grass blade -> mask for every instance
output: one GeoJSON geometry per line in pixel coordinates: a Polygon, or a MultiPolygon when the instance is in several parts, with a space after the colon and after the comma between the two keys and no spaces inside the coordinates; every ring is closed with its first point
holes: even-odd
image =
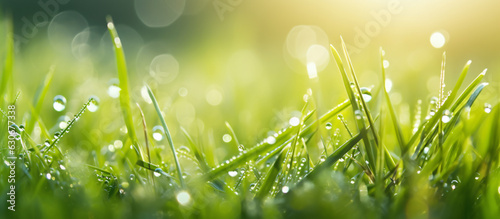
{"type": "MultiPolygon", "coordinates": [[[[247,150],[243,151],[243,153],[237,156],[231,161],[227,161],[227,163],[223,163],[204,175],[205,179],[209,181],[228,171],[233,169],[239,166],[245,165],[246,162],[256,157],[260,154],[265,153],[273,149],[273,151],[268,154],[277,153],[293,140],[293,137],[290,137],[284,140],[283,136],[289,136],[284,134],[280,134],[276,139],[276,144],[271,144],[264,142],[253,147],[247,150]]],[[[350,105],[350,101],[344,101],[344,102],[335,107],[316,120],[309,125],[304,128],[300,133],[300,137],[308,136],[314,133],[315,127],[319,123],[321,124],[329,120],[339,113],[345,109],[350,105]]],[[[289,127],[284,133],[291,133],[293,129],[289,127]]]]}
{"type": "Polygon", "coordinates": [[[7,86],[9,85],[8,82],[13,80],[13,73],[14,51],[14,44],[13,29],[12,20],[9,15],[8,18],[6,22],[7,26],[7,35],[6,37],[7,41],[6,46],[7,44],[6,53],[6,57],[0,83],[0,96],[2,99],[2,105],[3,103],[3,98],[7,96],[5,94],[7,91],[7,86]]]}
{"type": "Polygon", "coordinates": [[[150,99],[151,99],[159,118],[161,123],[163,127],[168,141],[173,154],[174,159],[180,183],[183,188],[185,188],[185,184],[183,179],[183,175],[181,169],[178,159],[175,147],[171,137],[171,135],[164,118],[162,114],[156,99],[151,89],[148,85],[146,85],[150,99]]]}
{"type": "Polygon", "coordinates": [[[255,196],[256,199],[261,200],[267,196],[269,194],[272,187],[278,174],[280,171],[287,154],[290,147],[285,147],[280,153],[279,157],[276,160],[267,173],[260,187],[255,196]]]}
{"type": "Polygon", "coordinates": [[[385,84],[386,78],[386,74],[383,62],[384,62],[385,58],[384,57],[384,52],[381,47],[380,52],[381,60],[382,78],[382,82],[381,82],[383,89],[382,89],[387,105],[396,134],[398,142],[399,143],[402,154],[404,154],[408,147],[404,147],[406,146],[402,130],[395,112],[394,108],[392,104],[388,93],[385,84]]]}
{"type": "Polygon", "coordinates": [[[349,98],[354,114],[357,127],[363,137],[364,144],[369,163],[369,164],[373,170],[374,168],[375,161],[373,149],[370,147],[370,143],[366,135],[362,132],[366,131],[364,121],[363,115],[359,108],[360,108],[357,102],[356,97],[351,87],[351,85],[339,54],[335,48],[331,45],[330,45],[332,53],[336,62],[338,68],[341,74],[345,88],[349,98]]]}
{"type": "Polygon", "coordinates": [[[362,135],[366,135],[366,129],[365,132],[360,132],[340,146],[336,151],[326,158],[326,160],[315,167],[302,181],[305,181],[305,179],[312,179],[319,175],[321,171],[327,169],[334,164],[347,153],[365,136],[362,135]]]}
{"type": "Polygon", "coordinates": [[[117,69],[119,82],[120,92],[120,107],[121,107],[128,135],[131,140],[136,153],[138,158],[139,159],[143,160],[144,158],[139,146],[139,143],[136,134],[132,114],[130,101],[130,97],[128,77],[128,72],[126,64],[125,57],[122,44],[117,32],[114,24],[111,17],[107,16],[107,26],[110,33],[111,38],[114,47],[117,65],[117,69]]]}
{"type": "Polygon", "coordinates": [[[31,133],[34,128],[34,126],[39,117],[40,112],[43,105],[43,102],[47,92],[50,86],[55,69],[55,68],[56,67],[52,66],[49,71],[44,80],[39,90],[35,96],[35,99],[33,100],[33,104],[35,107],[33,110],[31,115],[27,123],[25,130],[28,134],[32,134],[31,133]]]}

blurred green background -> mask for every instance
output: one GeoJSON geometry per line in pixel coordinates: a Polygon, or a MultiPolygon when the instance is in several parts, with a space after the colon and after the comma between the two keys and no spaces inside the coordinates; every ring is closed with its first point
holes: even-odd
{"type": "MultiPolygon", "coordinates": [[[[246,145],[251,145],[267,136],[268,132],[283,127],[292,116],[296,116],[303,103],[303,96],[308,88],[312,88],[318,99],[320,114],[347,98],[337,68],[330,57],[329,43],[339,47],[341,34],[348,45],[361,85],[378,87],[380,76],[379,48],[383,47],[386,52],[388,77],[392,82],[391,98],[403,115],[402,122],[409,125],[414,106],[419,99],[427,100],[438,94],[441,57],[443,52],[447,52],[446,83],[454,84],[466,60],[473,60],[468,82],[485,68],[489,69],[485,80],[491,83],[482,97],[484,101],[493,103],[498,86],[500,40],[500,2],[488,1],[444,1],[426,0],[418,1],[400,0],[378,1],[316,0],[312,1],[188,0],[104,0],[1,0],[4,14],[9,14],[13,19],[16,45],[15,70],[15,89],[22,91],[19,106],[29,106],[37,89],[51,66],[55,66],[55,78],[47,96],[64,95],[69,102],[63,112],[54,111],[50,103],[45,104],[42,117],[49,127],[56,126],[60,115],[75,113],[91,94],[101,98],[101,112],[85,116],[93,119],[81,121],[99,129],[72,139],[91,139],[116,130],[116,121],[122,119],[117,99],[111,97],[108,90],[116,73],[113,49],[106,27],[105,15],[112,16],[122,39],[128,63],[133,100],[143,105],[149,102],[142,83],[149,83],[156,91],[175,136],[180,137],[179,126],[185,127],[193,136],[213,129],[216,142],[222,142],[225,120],[242,133],[240,141],[246,145]],[[318,78],[310,78],[315,68],[318,78]]],[[[19,115],[30,108],[24,107],[19,115]]]]}

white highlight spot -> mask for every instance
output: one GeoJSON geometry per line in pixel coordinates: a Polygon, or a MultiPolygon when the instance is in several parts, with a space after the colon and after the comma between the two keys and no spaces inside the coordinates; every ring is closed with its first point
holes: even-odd
{"type": "Polygon", "coordinates": [[[177,201],[182,205],[186,205],[190,203],[191,199],[191,197],[189,193],[185,191],[180,191],[182,192],[179,192],[176,196],[177,201]]]}
{"type": "Polygon", "coordinates": [[[444,46],[446,42],[446,39],[442,32],[435,32],[431,35],[430,40],[430,42],[433,47],[436,48],[440,48],[444,46]]]}

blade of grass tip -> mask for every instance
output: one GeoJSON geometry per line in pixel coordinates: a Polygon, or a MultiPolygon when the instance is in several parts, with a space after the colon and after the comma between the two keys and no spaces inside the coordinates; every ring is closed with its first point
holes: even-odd
{"type": "Polygon", "coordinates": [[[386,78],[386,74],[385,69],[383,63],[385,59],[384,55],[384,51],[381,47],[380,49],[381,61],[382,76],[382,80],[381,82],[385,99],[393,124],[396,134],[397,139],[400,146],[400,149],[403,155],[407,149],[402,131],[402,130],[395,112],[394,108],[392,104],[388,93],[385,84],[386,78]]]}
{"type": "MultiPolygon", "coordinates": [[[[145,119],[144,114],[139,104],[140,103],[136,103],[137,106],[139,110],[141,116],[144,133],[146,149],[148,158],[148,162],[151,163],[151,156],[149,146],[148,136],[147,127],[145,119]]],[[[153,185],[153,188],[155,188],[154,174],[155,173],[151,172],[150,177],[150,179],[153,185]]]]}
{"type": "Polygon", "coordinates": [[[112,40],[115,52],[117,67],[120,91],[120,95],[119,99],[126,127],[127,127],[127,133],[131,140],[137,156],[139,159],[143,160],[144,158],[139,146],[139,143],[136,134],[132,114],[130,102],[130,95],[128,77],[128,72],[124,53],[122,44],[117,32],[114,24],[111,17],[109,15],[107,18],[107,27],[110,33],[111,39],[112,40]]]}
{"type": "MultiPolygon", "coordinates": [[[[440,81],[440,85],[438,99],[438,108],[442,108],[441,107],[444,101],[444,93],[445,81],[444,83],[445,77],[445,70],[446,58],[446,54],[444,51],[443,54],[441,66],[440,81]]],[[[438,124],[438,150],[442,150],[444,139],[443,128],[443,124],[442,119],[439,119],[438,124]]],[[[442,157],[443,156],[444,156],[444,153],[440,153],[442,157]]],[[[443,168],[442,164],[440,167],[443,168]]],[[[440,159],[444,159],[444,157],[443,157],[440,159]]]]}
{"type": "MultiPolygon", "coordinates": [[[[290,158],[287,158],[288,162],[288,168],[285,167],[285,170],[283,174],[285,178],[285,183],[287,183],[287,181],[290,171],[290,169],[294,168],[294,164],[293,162],[295,158],[296,149],[297,145],[299,142],[300,133],[305,122],[307,116],[308,116],[305,112],[310,101],[306,101],[306,103],[303,108],[301,112],[301,121],[297,128],[297,131],[293,141],[291,145],[291,149],[290,158]]],[[[301,139],[303,143],[307,151],[307,146],[304,141],[302,137],[301,139]]],[[[325,146],[325,156],[327,155],[326,148],[325,146]]]]}
{"type": "MultiPolygon", "coordinates": [[[[371,127],[370,131],[371,130],[375,144],[375,146],[378,146],[384,148],[385,156],[389,159],[384,159],[386,160],[386,164],[389,169],[393,169],[395,167],[395,163],[391,155],[379,141],[380,137],[376,135],[378,135],[378,133],[375,128],[376,127],[374,124],[374,120],[368,108],[362,92],[357,79],[350,56],[347,50],[346,45],[342,37],[341,38],[343,51],[346,59],[356,88],[358,93],[360,96],[360,100],[361,106],[360,104],[359,108],[362,108],[365,112],[370,128],[371,127]]],[[[369,137],[368,134],[367,137],[369,137]]],[[[366,142],[365,139],[364,142],[366,142]]],[[[369,161],[372,162],[374,161],[369,161]]]]}
{"type": "MultiPolygon", "coordinates": [[[[352,89],[346,72],[339,54],[333,45],[330,45],[332,53],[336,62],[338,68],[341,74],[344,84],[347,93],[353,110],[357,127],[360,132],[366,131],[363,116],[360,110],[359,111],[359,106],[356,100],[356,97],[352,89]]],[[[360,136],[363,136],[363,140],[368,158],[370,167],[371,166],[373,170],[375,161],[373,152],[368,139],[364,133],[360,136]]]]}
{"type": "Polygon", "coordinates": [[[35,106],[34,110],[33,110],[25,128],[25,132],[29,134],[31,134],[35,124],[38,119],[46,94],[50,86],[53,76],[55,70],[55,66],[51,66],[48,73],[45,78],[39,89],[35,95],[35,97],[33,100],[33,105],[35,106]]]}
{"type": "MultiPolygon", "coordinates": [[[[468,86],[461,94],[457,99],[457,100],[452,106],[450,109],[450,111],[454,112],[458,107],[467,97],[481,81],[482,79],[485,75],[487,71],[487,69],[484,69],[468,86]]],[[[485,86],[488,84],[487,82],[485,86]]]]}
{"type": "Polygon", "coordinates": [[[364,109],[366,116],[370,126],[372,127],[371,129],[376,145],[379,145],[379,140],[378,133],[376,132],[374,124],[373,119],[370,112],[369,111],[363,96],[362,93],[361,89],[359,85],[351,59],[346,47],[346,45],[342,37],[340,37],[341,39],[341,43],[345,57],[353,79],[355,87],[357,91],[360,96],[359,100],[360,104],[360,108],[364,109]]]}
{"type": "Polygon", "coordinates": [[[159,118],[164,130],[166,136],[173,154],[174,159],[180,183],[183,188],[185,188],[185,184],[183,178],[183,176],[180,165],[174,145],[172,138],[162,113],[160,109],[157,101],[150,87],[146,84],[149,96],[155,108],[159,118]]]}
{"type": "Polygon", "coordinates": [[[257,192],[255,196],[255,199],[259,200],[263,200],[269,193],[273,185],[278,174],[281,170],[282,164],[285,159],[287,154],[290,147],[286,147],[281,150],[280,154],[265,176],[259,190],[257,192]]]}
{"type": "Polygon", "coordinates": [[[450,106],[458,92],[467,74],[471,64],[471,61],[469,60],[464,67],[453,89],[442,105],[438,109],[434,116],[431,117],[427,125],[424,129],[422,133],[425,135],[431,131],[431,130],[435,125],[442,117],[444,110],[450,106]]]}
{"type": "MultiPolygon", "coordinates": [[[[450,108],[450,111],[455,112],[455,111],[463,102],[467,97],[474,89],[480,82],[485,75],[487,69],[484,69],[468,86],[461,94],[450,108]]],[[[420,135],[420,141],[413,155],[412,154],[412,159],[416,159],[416,157],[420,152],[421,154],[422,147],[421,147],[425,138],[428,136],[428,132],[426,133],[424,132],[425,128],[426,128],[430,126],[435,127],[432,125],[428,125],[428,123],[432,121],[428,120],[427,121],[423,123],[419,129],[408,143],[407,147],[411,147],[416,139],[419,132],[422,131],[420,135]]],[[[444,104],[448,104],[450,103],[445,103],[449,100],[447,99],[444,104]]],[[[468,63],[470,66],[470,61],[468,63]]],[[[441,118],[441,116],[438,117],[441,118]]]]}
{"type": "Polygon", "coordinates": [[[449,123],[445,126],[443,131],[445,134],[445,140],[451,136],[447,136],[452,130],[453,127],[457,126],[461,118],[459,115],[461,114],[464,109],[465,109],[466,113],[470,113],[470,108],[484,88],[489,84],[487,83],[481,83],[474,91],[469,98],[465,105],[461,108],[455,112],[456,111],[452,111],[455,116],[453,116],[449,123]]]}
{"type": "Polygon", "coordinates": [[[234,140],[235,145],[238,150],[239,150],[239,149],[241,146],[239,142],[233,129],[230,124],[226,121],[225,123],[226,127],[228,130],[230,134],[234,140]]]}
{"type": "Polygon", "coordinates": [[[7,89],[8,83],[9,81],[13,81],[13,73],[14,51],[14,44],[13,29],[12,20],[10,15],[9,15],[7,16],[6,17],[6,30],[7,34],[6,39],[7,40],[6,44],[7,46],[5,50],[6,52],[6,56],[0,84],[0,98],[2,98],[2,105],[3,103],[3,98],[5,97],[5,93],[7,89]]]}

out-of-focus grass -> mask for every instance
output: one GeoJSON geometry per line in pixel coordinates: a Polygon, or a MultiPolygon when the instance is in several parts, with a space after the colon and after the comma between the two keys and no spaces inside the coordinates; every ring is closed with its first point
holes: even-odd
{"type": "MultiPolygon", "coordinates": [[[[146,81],[152,88],[143,85],[141,76],[129,74],[122,44],[112,22],[108,21],[117,61],[116,70],[105,65],[88,66],[89,61],[74,62],[73,68],[57,63],[41,84],[38,92],[26,86],[18,75],[25,75],[22,68],[12,71],[10,66],[23,66],[25,59],[13,59],[11,50],[7,50],[2,78],[2,132],[7,133],[6,105],[16,102],[15,128],[20,136],[16,151],[16,212],[8,212],[6,201],[0,204],[0,214],[6,218],[151,218],[157,217],[192,218],[242,218],[267,217],[315,218],[324,217],[361,218],[401,217],[466,218],[476,217],[493,218],[500,213],[499,136],[500,113],[496,96],[487,98],[497,102],[487,104],[480,97],[487,84],[481,82],[486,71],[480,73],[466,88],[462,88],[471,63],[467,63],[450,93],[443,93],[443,98],[429,98],[424,94],[417,106],[411,105],[412,113],[401,109],[406,103],[392,104],[390,92],[385,85],[386,71],[383,66],[384,55],[381,51],[381,66],[375,66],[383,79],[380,84],[362,84],[354,69],[357,63],[353,63],[343,44],[344,61],[333,45],[332,52],[340,72],[329,72],[342,81],[347,95],[330,91],[327,98],[341,100],[325,109],[316,109],[317,93],[309,93],[304,96],[279,96],[275,99],[297,99],[297,106],[291,115],[276,114],[275,122],[261,121],[269,114],[267,105],[254,100],[251,104],[261,104],[258,111],[250,112],[252,121],[234,127],[228,124],[241,113],[236,105],[245,105],[247,100],[239,100],[220,106],[226,119],[202,113],[214,109],[196,103],[200,98],[187,99],[173,82],[167,86],[154,81],[146,81]],[[54,94],[64,94],[69,100],[62,112],[54,111],[48,97],[54,94]],[[119,78],[120,97],[116,100],[106,94],[108,79],[119,78]],[[100,71],[101,68],[114,74],[104,76],[94,73],[76,74],[84,70],[100,71]],[[136,101],[144,112],[144,123],[138,109],[131,107],[136,101]],[[319,150],[320,154],[309,152],[311,148],[319,150]],[[96,94],[100,100],[87,98],[96,94]],[[146,159],[141,151],[149,151],[146,159]],[[374,86],[370,92],[365,92],[369,86],[374,86]],[[198,116],[189,113],[194,108],[198,116]],[[403,122],[401,117],[412,118],[403,122]],[[68,70],[70,76],[61,73],[68,70]]],[[[1,198],[7,200],[7,180],[0,180],[1,198]]],[[[10,168],[3,163],[0,167],[1,178],[6,179],[10,168]]],[[[51,66],[47,59],[40,59],[40,66],[51,66]]],[[[8,150],[3,146],[1,151],[4,160],[8,150]]],[[[1,144],[6,145],[6,139],[2,133],[1,144]]],[[[256,83],[252,89],[259,90],[256,83]]]]}

